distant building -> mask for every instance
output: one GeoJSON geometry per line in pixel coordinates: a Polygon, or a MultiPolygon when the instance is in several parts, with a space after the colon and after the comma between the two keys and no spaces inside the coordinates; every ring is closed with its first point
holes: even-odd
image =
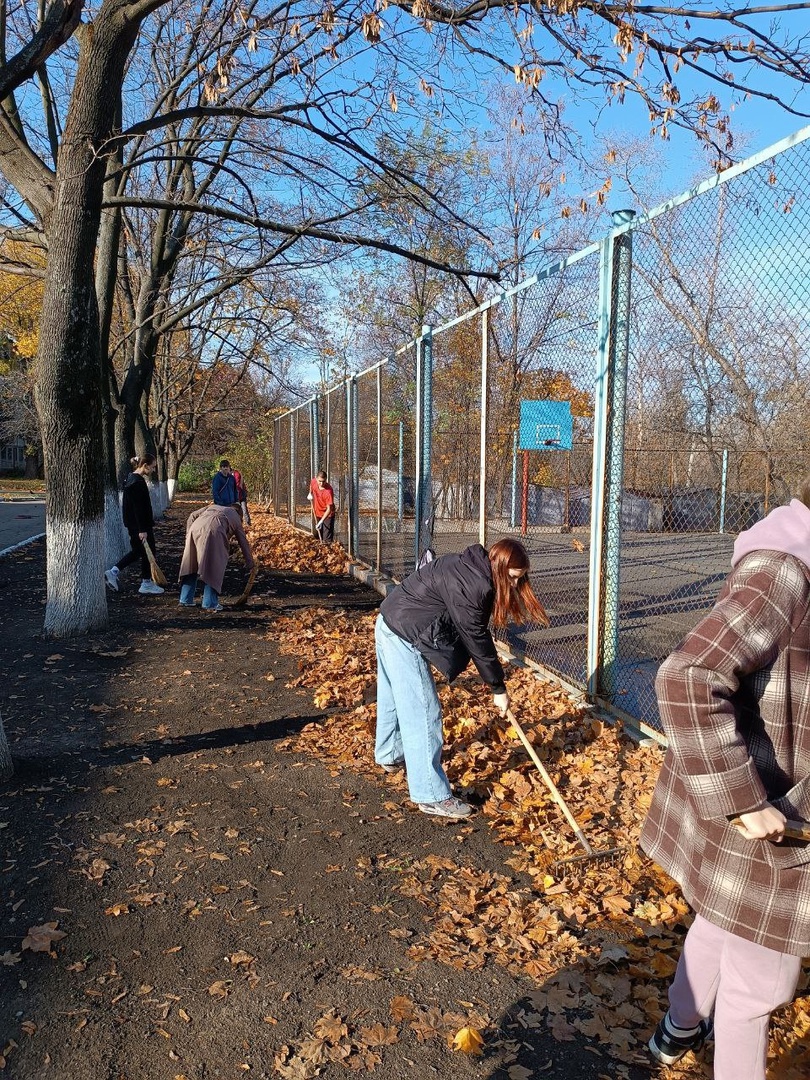
{"type": "Polygon", "coordinates": [[[0,472],[10,472],[12,471],[21,472],[25,470],[26,461],[25,448],[25,441],[21,438],[17,438],[4,443],[0,443],[0,472]]]}

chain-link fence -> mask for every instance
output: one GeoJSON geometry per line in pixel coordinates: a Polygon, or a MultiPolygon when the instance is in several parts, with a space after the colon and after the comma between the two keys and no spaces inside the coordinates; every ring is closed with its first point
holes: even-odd
{"type": "Polygon", "coordinates": [[[354,556],[398,580],[412,570],[428,545],[437,555],[510,534],[522,539],[530,553],[534,583],[552,619],[549,629],[525,628],[508,636],[512,647],[595,698],[653,728],[659,727],[653,684],[658,664],[710,606],[728,570],[734,538],[788,498],[807,469],[810,418],[810,128],[636,220],[630,211],[614,215],[615,228],[606,238],[441,327],[427,329],[393,358],[342,383],[276,421],[274,459],[276,511],[308,528],[302,501],[314,466],[325,459],[339,502],[338,536],[354,556]],[[531,410],[549,403],[565,412],[547,417],[531,410]]]}

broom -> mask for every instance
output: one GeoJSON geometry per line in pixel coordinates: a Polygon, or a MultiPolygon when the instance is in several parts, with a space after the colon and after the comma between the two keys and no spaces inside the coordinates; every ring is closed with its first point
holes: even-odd
{"type": "Polygon", "coordinates": [[[254,558],[254,564],[249,576],[247,583],[243,592],[233,604],[232,607],[237,608],[245,605],[254,585],[257,573],[258,563],[254,558]]]}
{"type": "Polygon", "coordinates": [[[147,540],[144,539],[142,543],[150,565],[151,579],[157,585],[164,588],[168,586],[168,582],[164,574],[158,565],[154,555],[147,540]]]}

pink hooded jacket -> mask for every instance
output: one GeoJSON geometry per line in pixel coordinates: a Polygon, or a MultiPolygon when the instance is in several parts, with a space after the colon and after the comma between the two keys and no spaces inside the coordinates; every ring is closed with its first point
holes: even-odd
{"type": "Polygon", "coordinates": [[[744,556],[754,551],[771,550],[795,556],[810,569],[810,509],[798,499],[793,499],[788,505],[775,508],[764,519],[745,531],[741,532],[735,541],[731,566],[736,567],[744,556]]]}

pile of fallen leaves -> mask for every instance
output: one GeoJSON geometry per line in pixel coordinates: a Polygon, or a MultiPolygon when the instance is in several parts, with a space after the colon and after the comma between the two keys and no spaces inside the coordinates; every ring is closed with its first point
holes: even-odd
{"type": "Polygon", "coordinates": [[[292,529],[288,522],[260,508],[251,509],[251,524],[248,535],[252,549],[260,563],[268,568],[296,573],[331,574],[343,574],[351,558],[339,543],[324,544],[318,539],[292,529]]]}
{"type": "MultiPolygon", "coordinates": [[[[613,1059],[637,1063],[647,1060],[639,1051],[667,1004],[666,993],[691,915],[675,883],[638,850],[637,841],[661,762],[660,750],[628,740],[620,727],[603,724],[588,707],[524,669],[508,669],[508,686],[514,713],[598,857],[587,859],[509,724],[494,711],[489,690],[472,675],[439,689],[446,736],[445,768],[455,791],[478,806],[498,838],[513,850],[504,862],[523,878],[473,871],[460,863],[431,856],[405,867],[397,858],[381,863],[382,870],[398,876],[398,890],[424,904],[430,913],[424,936],[409,946],[412,960],[436,959],[455,968],[476,968],[491,960],[539,980],[544,988],[531,995],[536,1012],[518,1018],[528,1028],[544,1024],[563,1043],[582,1032],[613,1059]]],[[[317,709],[343,708],[281,745],[316,757],[335,769],[348,768],[379,775],[373,756],[376,705],[365,702],[375,681],[373,617],[326,609],[311,609],[277,621],[272,631],[283,652],[299,657],[300,674],[293,685],[311,687],[317,709]]],[[[810,1069],[810,997],[802,997],[774,1018],[771,1045],[774,1080],[800,1080],[810,1069]]],[[[403,804],[407,804],[405,778],[385,777],[403,804]]],[[[298,535],[288,538],[294,564],[301,560],[298,535]]],[[[695,1064],[690,1054],[685,1063],[693,1077],[709,1067],[695,1064]]],[[[343,1054],[364,1052],[345,1035],[343,1054]]]]}
{"type": "MultiPolygon", "coordinates": [[[[323,710],[337,705],[350,706],[362,702],[365,690],[377,681],[373,631],[375,615],[358,616],[316,608],[305,610],[291,617],[280,617],[273,624],[272,637],[279,642],[283,653],[298,656],[301,675],[289,685],[314,688],[314,701],[317,708],[323,710]]],[[[357,753],[368,750],[367,725],[360,724],[364,734],[357,753]]],[[[336,755],[346,760],[354,760],[354,756],[343,751],[336,755]]]]}

